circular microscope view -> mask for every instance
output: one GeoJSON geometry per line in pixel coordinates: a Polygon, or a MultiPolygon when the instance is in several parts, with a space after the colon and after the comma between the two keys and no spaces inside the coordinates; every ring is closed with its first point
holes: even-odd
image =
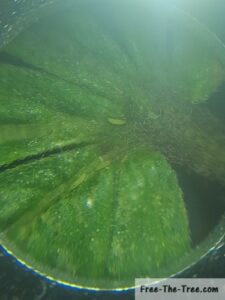
{"type": "Polygon", "coordinates": [[[0,242],[5,252],[13,256],[20,264],[49,279],[66,285],[96,290],[122,290],[134,287],[134,279],[143,277],[164,278],[180,272],[197,261],[222,238],[224,226],[225,194],[225,107],[224,102],[225,88],[225,48],[223,42],[202,23],[194,17],[175,6],[151,0],[68,0],[55,1],[28,14],[21,15],[16,28],[8,25],[0,50],[0,242]]]}

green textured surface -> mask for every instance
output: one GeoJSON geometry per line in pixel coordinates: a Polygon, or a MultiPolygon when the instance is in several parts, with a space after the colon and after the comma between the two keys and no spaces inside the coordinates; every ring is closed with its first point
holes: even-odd
{"type": "Polygon", "coordinates": [[[0,236],[3,244],[13,251],[15,255],[39,271],[68,282],[91,287],[112,288],[134,285],[134,277],[155,276],[167,276],[183,267],[182,259],[190,251],[190,242],[188,222],[182,194],[170,163],[175,163],[202,176],[224,183],[224,171],[225,159],[220,152],[225,148],[223,124],[207,107],[207,100],[224,79],[224,55],[222,47],[215,37],[189,16],[174,8],[159,9],[152,0],[147,4],[143,1],[95,1],[75,1],[73,6],[65,11],[59,6],[59,11],[35,24],[20,35],[0,52],[0,236]]]}
{"type": "Polygon", "coordinates": [[[75,152],[63,154],[55,158],[51,158],[41,162],[35,163],[1,174],[1,221],[0,225],[4,232],[2,239],[6,239],[29,262],[33,262],[37,269],[53,269],[53,275],[61,275],[65,280],[91,286],[114,287],[123,285],[132,285],[135,276],[146,276],[150,274],[160,275],[160,270],[167,265],[177,256],[181,256],[188,248],[189,243],[186,214],[182,198],[182,193],[178,187],[175,175],[166,162],[160,155],[144,150],[133,151],[130,155],[110,159],[93,155],[94,150],[91,148],[75,152]]]}

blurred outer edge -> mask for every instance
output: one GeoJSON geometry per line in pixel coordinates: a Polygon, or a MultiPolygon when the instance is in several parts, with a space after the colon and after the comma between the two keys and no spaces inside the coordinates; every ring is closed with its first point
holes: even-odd
{"type": "Polygon", "coordinates": [[[67,0],[61,1],[63,0],[29,0],[21,2],[17,1],[4,0],[0,2],[0,49],[10,42],[14,38],[25,28],[31,24],[37,21],[42,15],[47,13],[51,11],[51,6],[56,3],[61,2],[66,2],[67,0]]]}
{"type": "MultiPolygon", "coordinates": [[[[17,1],[4,0],[0,2],[0,49],[7,44],[21,32],[25,28],[31,24],[38,21],[42,16],[46,15],[55,9],[54,4],[63,4],[63,8],[74,3],[74,0],[28,0],[23,2],[17,1]]],[[[182,23],[186,23],[190,27],[196,30],[197,27],[198,32],[207,43],[218,56],[224,66],[225,66],[225,46],[215,33],[212,32],[206,25],[202,23],[196,18],[190,14],[183,10],[177,7],[168,4],[161,10],[170,10],[169,14],[170,14],[172,18],[177,18],[182,23]]]]}
{"type": "Polygon", "coordinates": [[[177,7],[173,6],[171,9],[170,13],[171,17],[175,17],[178,18],[181,23],[186,23],[188,27],[197,32],[197,33],[205,42],[208,47],[215,53],[221,64],[225,67],[225,45],[220,38],[203,23],[197,19],[197,18],[185,11],[177,7]],[[185,22],[185,21],[189,21],[190,22],[185,22]]]}

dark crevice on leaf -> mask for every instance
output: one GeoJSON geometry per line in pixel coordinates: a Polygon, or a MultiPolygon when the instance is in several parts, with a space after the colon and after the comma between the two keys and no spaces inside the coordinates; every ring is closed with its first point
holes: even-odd
{"type": "Polygon", "coordinates": [[[87,143],[82,143],[78,144],[76,143],[63,146],[54,148],[50,150],[32,155],[27,156],[23,158],[13,161],[7,164],[0,165],[0,173],[2,173],[8,170],[13,169],[22,165],[25,165],[31,163],[31,162],[41,160],[49,157],[55,155],[70,151],[80,148],[85,147],[92,144],[93,143],[89,143],[85,142],[87,143]]]}
{"type": "MultiPolygon", "coordinates": [[[[53,191],[51,190],[47,193],[45,197],[41,199],[39,203],[35,207],[35,209],[29,208],[26,209],[21,216],[15,217],[11,219],[1,227],[2,232],[10,231],[21,226],[22,227],[32,223],[42,215],[48,211],[52,206],[63,199],[73,191],[89,179],[94,176],[108,165],[112,163],[106,159],[105,161],[103,160],[99,166],[99,161],[95,161],[95,160],[91,163],[86,165],[80,170],[71,177],[68,181],[61,184],[53,191]]],[[[32,226],[26,228],[27,236],[32,232],[32,226]]],[[[83,147],[90,145],[83,143],[83,147]]],[[[80,147],[76,148],[80,150],[80,147]]],[[[76,150],[74,148],[70,150],[76,150]]]]}
{"type": "Polygon", "coordinates": [[[0,63],[3,64],[7,64],[12,65],[16,67],[28,69],[35,71],[42,72],[46,73],[50,75],[54,75],[53,74],[46,71],[42,68],[36,66],[30,63],[26,62],[25,61],[10,54],[2,51],[1,53],[0,51],[0,63]]]}
{"type": "MultiPolygon", "coordinates": [[[[6,52],[0,52],[0,64],[8,64],[19,68],[28,69],[32,71],[41,73],[44,75],[49,76],[65,83],[70,85],[79,87],[80,89],[84,89],[91,94],[95,94],[99,96],[110,100],[109,95],[106,94],[99,90],[97,90],[97,88],[83,82],[78,82],[78,81],[74,79],[70,80],[62,77],[41,67],[35,66],[35,65],[25,61],[22,59],[14,56],[6,52]]],[[[112,100],[114,100],[115,99],[110,99],[112,100]]]]}

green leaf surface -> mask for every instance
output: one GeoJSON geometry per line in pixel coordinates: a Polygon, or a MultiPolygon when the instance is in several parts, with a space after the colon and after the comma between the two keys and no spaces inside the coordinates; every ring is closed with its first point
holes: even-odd
{"type": "Polygon", "coordinates": [[[115,157],[99,157],[93,154],[96,150],[91,147],[71,153],[67,153],[5,172],[0,176],[1,188],[1,211],[0,226],[2,230],[1,238],[23,259],[43,272],[47,270],[58,278],[84,285],[106,288],[115,288],[122,284],[132,286],[135,276],[161,275],[163,270],[175,258],[181,256],[189,247],[189,236],[187,219],[181,192],[177,184],[176,176],[167,163],[160,155],[144,150],[133,151],[130,155],[121,154],[115,157]]]}
{"type": "Polygon", "coordinates": [[[207,107],[207,100],[224,79],[224,55],[222,47],[215,37],[193,18],[174,8],[159,9],[154,1],[127,1],[77,0],[70,4],[66,2],[70,9],[57,5],[53,12],[28,28],[0,52],[0,237],[3,245],[13,251],[14,255],[36,270],[56,279],[73,284],[97,288],[115,288],[134,285],[134,277],[166,277],[184,267],[183,258],[190,252],[191,244],[187,214],[182,193],[173,168],[174,163],[203,176],[223,182],[225,162],[219,151],[225,148],[222,124],[207,107]]]}

